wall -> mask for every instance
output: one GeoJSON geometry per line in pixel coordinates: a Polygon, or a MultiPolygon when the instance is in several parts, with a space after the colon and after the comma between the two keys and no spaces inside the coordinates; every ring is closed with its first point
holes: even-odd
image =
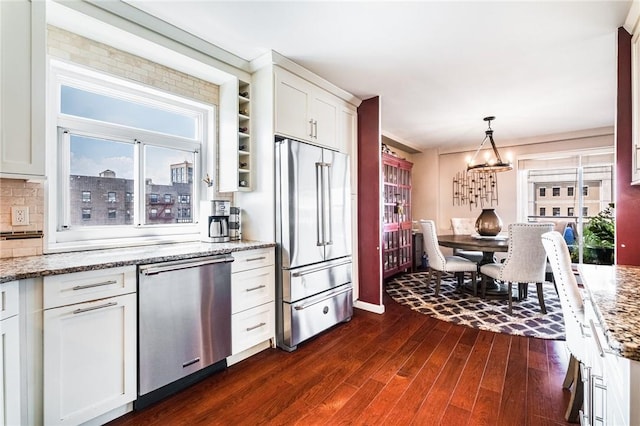
{"type": "Polygon", "coordinates": [[[2,208],[0,212],[0,258],[8,258],[42,254],[42,237],[35,238],[11,240],[4,240],[5,236],[9,234],[38,231],[42,232],[44,225],[44,191],[42,183],[13,179],[0,179],[0,204],[2,208]],[[28,206],[30,223],[26,226],[11,226],[11,206],[28,206]]]}
{"type": "MultiPolygon", "coordinates": [[[[435,219],[439,233],[447,233],[450,229],[450,217],[469,217],[476,218],[481,212],[481,208],[471,208],[467,205],[453,206],[453,178],[457,172],[463,171],[466,166],[466,159],[476,151],[472,149],[464,152],[440,153],[433,151],[413,155],[414,167],[413,195],[414,205],[414,218],[435,219]]],[[[546,136],[530,140],[525,144],[520,144],[520,141],[495,141],[503,157],[509,153],[517,160],[519,156],[594,148],[613,147],[613,131],[605,129],[602,135],[597,136],[571,135],[546,136]]],[[[505,225],[506,224],[518,221],[518,210],[517,171],[515,167],[513,171],[497,173],[498,191],[498,204],[493,206],[505,225]]]]}
{"type": "Polygon", "coordinates": [[[616,263],[626,265],[640,265],[640,227],[637,217],[640,210],[640,186],[630,185],[632,169],[632,118],[631,73],[631,37],[625,29],[621,28],[618,31],[618,86],[616,126],[616,151],[617,157],[616,172],[617,176],[616,199],[616,263]]]}

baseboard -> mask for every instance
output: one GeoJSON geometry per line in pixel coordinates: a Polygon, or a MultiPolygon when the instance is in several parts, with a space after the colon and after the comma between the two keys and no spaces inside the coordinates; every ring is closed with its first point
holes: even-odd
{"type": "Polygon", "coordinates": [[[356,300],[353,306],[356,308],[375,313],[379,314],[383,314],[385,311],[385,306],[383,305],[377,305],[366,302],[360,301],[361,300],[356,300]]]}

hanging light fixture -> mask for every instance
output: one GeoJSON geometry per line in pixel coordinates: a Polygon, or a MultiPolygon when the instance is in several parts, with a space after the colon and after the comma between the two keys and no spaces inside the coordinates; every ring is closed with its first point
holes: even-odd
{"type": "Polygon", "coordinates": [[[467,171],[482,172],[492,173],[512,170],[513,167],[511,162],[504,162],[499,153],[493,139],[493,131],[491,128],[491,121],[496,119],[494,116],[488,116],[483,119],[488,122],[488,128],[485,132],[485,137],[480,146],[471,159],[467,164],[467,171]],[[490,142],[493,150],[494,158],[491,158],[490,153],[488,153],[484,163],[475,164],[476,158],[486,142],[488,138],[490,142]]]}

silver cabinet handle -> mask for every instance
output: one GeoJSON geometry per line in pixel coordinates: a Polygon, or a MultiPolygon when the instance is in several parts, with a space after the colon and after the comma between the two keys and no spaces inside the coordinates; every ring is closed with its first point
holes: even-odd
{"type": "Polygon", "coordinates": [[[104,304],[92,307],[84,308],[80,308],[73,311],[72,314],[78,314],[82,313],[96,310],[108,307],[115,306],[119,303],[115,302],[109,302],[104,304]]]}
{"type": "Polygon", "coordinates": [[[263,322],[260,323],[256,325],[251,327],[247,327],[246,330],[248,332],[261,327],[267,324],[263,322]]]}
{"type": "Polygon", "coordinates": [[[118,282],[115,280],[108,280],[110,281],[106,281],[97,283],[82,285],[78,285],[73,287],[72,290],[76,291],[90,288],[109,285],[115,284],[118,282]]]}
{"type": "Polygon", "coordinates": [[[609,351],[605,350],[600,340],[596,331],[596,326],[591,318],[589,321],[595,340],[598,350],[599,353],[601,357],[605,357],[606,352],[607,353],[612,353],[609,351]]]}
{"type": "Polygon", "coordinates": [[[255,291],[266,287],[266,285],[260,285],[255,287],[249,288],[248,288],[244,291],[248,292],[255,291]]]}
{"type": "Polygon", "coordinates": [[[200,357],[196,357],[198,358],[195,358],[182,364],[182,367],[185,368],[196,363],[200,361],[200,357]]]}
{"type": "Polygon", "coordinates": [[[260,256],[262,257],[251,258],[244,260],[247,262],[257,261],[266,259],[266,256],[260,256]]]}
{"type": "Polygon", "coordinates": [[[313,120],[313,138],[317,139],[318,138],[317,133],[317,120],[313,120]]]}
{"type": "Polygon", "coordinates": [[[312,119],[310,119],[309,122],[310,126],[310,130],[309,137],[313,138],[313,124],[314,120],[312,119]]]}

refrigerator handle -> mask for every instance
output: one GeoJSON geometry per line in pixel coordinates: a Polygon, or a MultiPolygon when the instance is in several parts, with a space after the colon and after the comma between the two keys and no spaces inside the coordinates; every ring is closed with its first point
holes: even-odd
{"type": "Polygon", "coordinates": [[[325,190],[326,198],[322,201],[324,201],[324,209],[326,213],[324,220],[325,224],[324,225],[325,234],[324,235],[324,245],[333,245],[332,218],[332,196],[331,175],[332,177],[331,168],[332,167],[331,163],[325,163],[326,172],[325,175],[325,190]]]}
{"type": "Polygon", "coordinates": [[[323,191],[323,163],[315,163],[316,171],[316,216],[317,232],[317,246],[324,246],[324,214],[323,207],[324,205],[323,200],[324,196],[323,191]]]}

